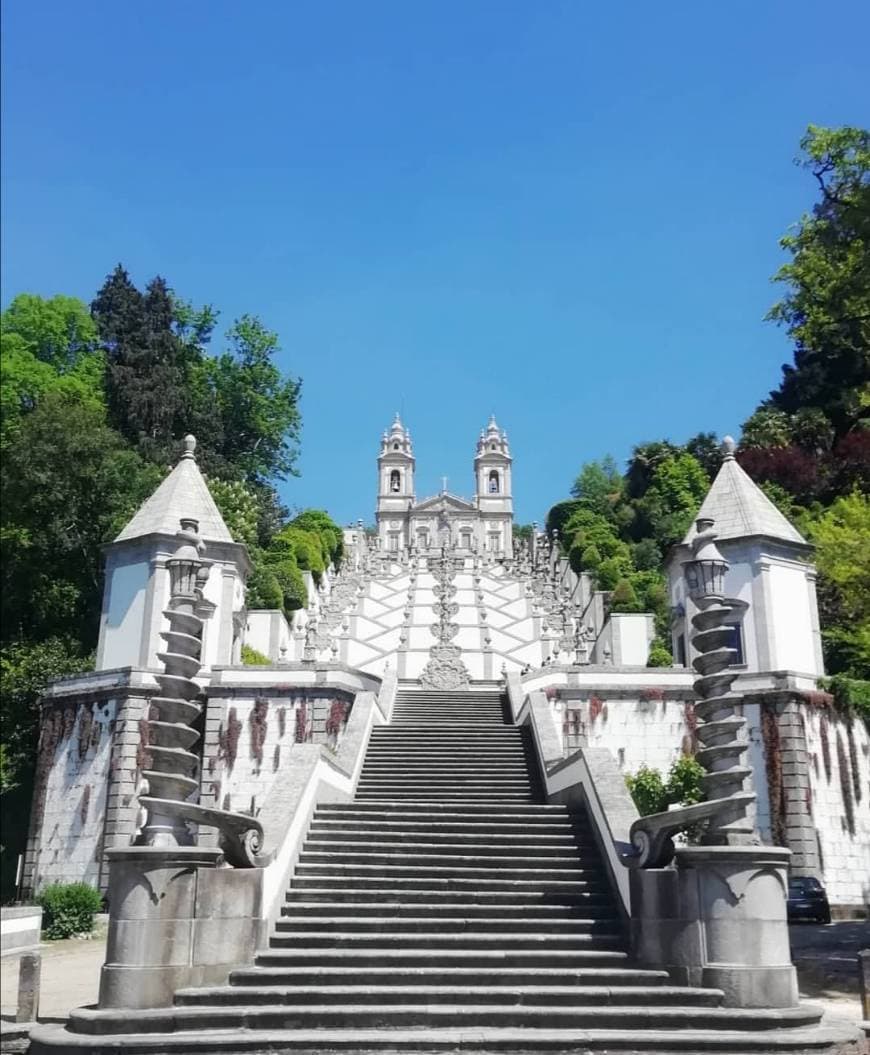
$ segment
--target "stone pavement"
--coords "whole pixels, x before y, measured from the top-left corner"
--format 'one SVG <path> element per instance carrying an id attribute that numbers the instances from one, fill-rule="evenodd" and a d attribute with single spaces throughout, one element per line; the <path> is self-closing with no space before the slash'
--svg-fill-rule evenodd
<path id="1" fill-rule="evenodd" d="M 77 938 L 47 943 L 41 945 L 42 961 L 40 1016 L 42 1020 L 64 1021 L 73 1007 L 96 1003 L 98 997 L 100 970 L 105 957 L 106 941 L 106 925 L 99 925 L 90 939 Z M 18 960 L 12 957 L 0 962 L 0 1002 L 3 1018 L 14 1016 L 18 982 Z"/>

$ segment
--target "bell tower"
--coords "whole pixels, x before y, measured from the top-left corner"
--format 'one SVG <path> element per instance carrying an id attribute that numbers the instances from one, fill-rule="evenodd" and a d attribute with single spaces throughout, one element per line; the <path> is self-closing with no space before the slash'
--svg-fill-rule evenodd
<path id="1" fill-rule="evenodd" d="M 512 531 L 513 511 L 512 488 L 512 459 L 506 432 L 497 425 L 495 417 L 491 416 L 486 430 L 482 430 L 478 440 L 474 466 L 476 486 L 474 503 L 480 512 L 478 543 L 484 551 L 504 557 L 512 556 Z"/>
<path id="2" fill-rule="evenodd" d="M 383 433 L 378 461 L 379 483 L 376 518 L 380 543 L 383 550 L 396 552 L 408 546 L 409 512 L 415 501 L 414 479 L 415 463 L 410 432 L 402 423 L 397 412 L 389 433 Z"/>

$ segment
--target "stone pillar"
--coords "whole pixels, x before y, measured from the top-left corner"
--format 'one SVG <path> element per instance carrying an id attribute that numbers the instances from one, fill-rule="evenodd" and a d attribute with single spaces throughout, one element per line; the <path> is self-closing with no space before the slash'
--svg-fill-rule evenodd
<path id="1" fill-rule="evenodd" d="M 792 874 L 819 877 L 821 873 L 816 832 L 811 810 L 810 763 L 799 699 L 789 696 L 761 700 L 761 724 L 771 812 L 771 832 L 774 840 L 781 839 L 792 855 L 790 867 Z"/>
<path id="2" fill-rule="evenodd" d="M 723 989 L 727 1007 L 793 1007 L 798 1003 L 797 973 L 791 963 L 786 910 L 787 874 L 790 851 L 781 848 L 756 846 L 683 847 L 676 851 L 676 868 L 638 870 L 631 873 L 632 939 L 634 956 L 642 966 L 667 970 L 675 984 Z"/>
<path id="3" fill-rule="evenodd" d="M 256 948 L 262 942 L 261 899 L 262 870 L 218 868 L 223 856 L 219 849 L 193 846 L 177 847 L 138 846 L 109 851 L 111 911 L 106 958 L 101 974 L 99 1004 L 100 1008 L 147 1008 L 171 1006 L 176 989 L 187 986 L 222 984 L 232 968 L 251 962 Z"/>
<path id="4" fill-rule="evenodd" d="M 147 717 L 150 697 L 143 694 L 123 696 L 118 702 L 112 748 L 103 835 L 103 856 L 100 869 L 100 888 L 104 893 L 108 887 L 108 851 L 114 848 L 129 846 L 136 831 L 136 823 L 139 806 L 137 795 L 137 783 L 142 755 L 140 722 Z"/>

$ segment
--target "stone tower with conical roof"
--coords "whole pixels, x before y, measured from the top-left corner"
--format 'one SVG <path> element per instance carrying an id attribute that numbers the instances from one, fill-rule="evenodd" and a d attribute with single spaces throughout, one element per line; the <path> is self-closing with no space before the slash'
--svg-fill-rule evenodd
<path id="1" fill-rule="evenodd" d="M 203 668 L 239 661 L 245 612 L 244 587 L 251 566 L 246 547 L 233 539 L 211 495 L 195 460 L 195 437 L 187 435 L 180 461 L 105 550 L 105 579 L 96 666 L 97 670 L 129 667 L 158 669 L 157 652 L 164 647 L 159 632 L 166 629 L 164 611 L 171 596 L 167 563 L 177 545 L 176 535 L 182 517 L 197 521 L 199 534 L 206 546 L 211 569 L 198 614 L 204 618 Z"/>
<path id="2" fill-rule="evenodd" d="M 738 666 L 750 672 L 789 670 L 813 676 L 824 674 L 816 590 L 816 570 L 811 560 L 812 547 L 736 462 L 734 440 L 727 436 L 723 443 L 723 463 L 695 517 L 714 521 L 718 546 L 730 565 L 725 582 L 725 595 L 741 603 L 735 613 L 732 646 L 738 650 Z M 686 593 L 681 564 L 686 558 L 696 531 L 694 521 L 680 544 L 670 556 L 667 567 L 672 613 L 672 639 L 675 661 L 688 666 L 691 662 L 688 628 L 695 609 Z"/>

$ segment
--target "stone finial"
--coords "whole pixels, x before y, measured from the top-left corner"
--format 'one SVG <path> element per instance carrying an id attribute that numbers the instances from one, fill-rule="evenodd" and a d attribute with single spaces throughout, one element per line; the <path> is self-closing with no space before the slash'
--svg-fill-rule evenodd
<path id="1" fill-rule="evenodd" d="M 182 458 L 187 459 L 195 459 L 196 438 L 191 434 L 187 434 L 183 440 L 184 452 L 183 450 Z"/>
<path id="2" fill-rule="evenodd" d="M 736 442 L 730 435 L 726 435 L 723 439 L 721 446 L 724 461 L 734 460 L 736 447 Z"/>

